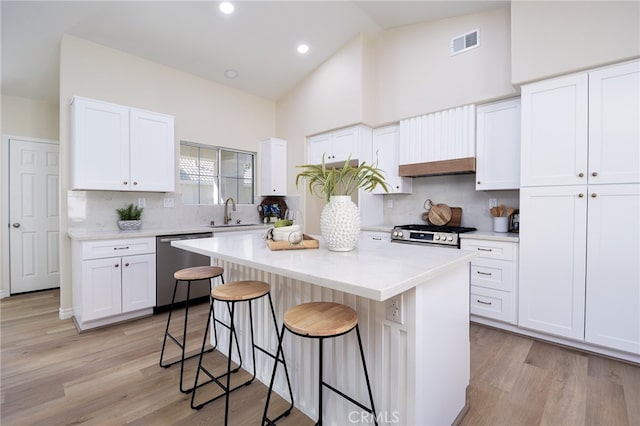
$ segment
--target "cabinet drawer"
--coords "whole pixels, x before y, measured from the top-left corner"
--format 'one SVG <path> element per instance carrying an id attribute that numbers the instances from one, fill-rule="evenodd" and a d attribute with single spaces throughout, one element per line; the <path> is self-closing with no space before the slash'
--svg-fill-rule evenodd
<path id="1" fill-rule="evenodd" d="M 470 283 L 477 286 L 510 292 L 514 290 L 515 275 L 514 272 L 514 264 L 511 262 L 486 259 L 477 259 L 471 263 L 471 278 Z"/>
<path id="2" fill-rule="evenodd" d="M 516 247 L 515 243 L 499 241 L 478 240 L 470 239 L 461 239 L 461 249 L 470 250 L 474 250 L 478 252 L 480 258 L 514 261 L 516 257 Z"/>
<path id="3" fill-rule="evenodd" d="M 475 286 L 471 286 L 470 297 L 470 312 L 475 315 L 507 322 L 515 324 L 515 307 L 512 293 L 489 289 Z"/>
<path id="4" fill-rule="evenodd" d="M 389 232 L 363 231 L 361 233 L 361 239 L 363 240 L 379 242 L 391 242 L 391 235 Z"/>
<path id="5" fill-rule="evenodd" d="M 130 255 L 150 253 L 155 253 L 155 238 L 152 237 L 148 238 L 142 238 L 86 241 L 82 245 L 82 259 L 92 259 L 114 257 L 119 257 L 125 255 Z"/>

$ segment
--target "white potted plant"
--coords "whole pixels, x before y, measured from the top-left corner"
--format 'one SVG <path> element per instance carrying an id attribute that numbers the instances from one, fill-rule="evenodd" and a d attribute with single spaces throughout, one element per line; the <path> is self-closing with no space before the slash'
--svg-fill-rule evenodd
<path id="1" fill-rule="evenodd" d="M 360 227 L 360 216 L 358 207 L 351 200 L 351 194 L 361 188 L 370 192 L 380 184 L 387 193 L 390 189 L 385 180 L 383 171 L 377 168 L 376 163 L 370 165 L 363 162 L 358 165 L 351 165 L 350 154 L 343 166 L 339 167 L 327 167 L 324 156 L 320 165 L 309 164 L 297 166 L 303 169 L 296 177 L 296 187 L 302 181 L 306 181 L 310 193 L 328 201 L 321 213 L 321 233 L 330 251 L 351 251 L 356 245 L 359 237 Z"/>
<path id="2" fill-rule="evenodd" d="M 139 230 L 142 224 L 141 217 L 144 208 L 139 208 L 138 206 L 134 206 L 134 204 L 130 204 L 127 206 L 122 208 L 116 209 L 119 217 L 118 226 L 120 230 L 127 231 Z"/>

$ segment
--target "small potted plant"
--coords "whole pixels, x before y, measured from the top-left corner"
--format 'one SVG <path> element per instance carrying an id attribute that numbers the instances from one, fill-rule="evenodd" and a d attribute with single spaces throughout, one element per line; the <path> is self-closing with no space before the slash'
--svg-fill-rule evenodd
<path id="1" fill-rule="evenodd" d="M 133 205 L 135 204 L 130 204 L 127 206 L 122 208 L 116 209 L 119 217 L 118 226 L 120 230 L 127 231 L 139 230 L 142 224 L 141 217 L 142 213 L 144 209 Z"/>
<path id="2" fill-rule="evenodd" d="M 351 165 L 350 154 L 343 166 L 339 167 L 326 167 L 324 156 L 321 165 L 303 165 L 298 167 L 304 169 L 296 177 L 296 187 L 302 181 L 306 181 L 310 193 L 328 201 L 321 214 L 321 233 L 331 251 L 351 251 L 357 243 L 360 230 L 360 217 L 358 208 L 351 200 L 351 194 L 361 188 L 370 192 L 379 185 L 388 193 L 389 189 L 384 177 L 384 172 L 376 167 L 377 163 L 370 165 L 365 162 L 359 164 Z"/>

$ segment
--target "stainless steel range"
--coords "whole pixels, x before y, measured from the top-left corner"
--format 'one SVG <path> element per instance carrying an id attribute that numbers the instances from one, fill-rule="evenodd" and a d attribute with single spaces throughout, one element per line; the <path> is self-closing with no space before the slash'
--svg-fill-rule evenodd
<path id="1" fill-rule="evenodd" d="M 477 228 L 463 227 L 440 226 L 421 224 L 407 225 L 395 226 L 391 234 L 392 242 L 398 242 L 420 244 L 432 244 L 460 248 L 460 243 L 459 234 L 476 230 Z"/>

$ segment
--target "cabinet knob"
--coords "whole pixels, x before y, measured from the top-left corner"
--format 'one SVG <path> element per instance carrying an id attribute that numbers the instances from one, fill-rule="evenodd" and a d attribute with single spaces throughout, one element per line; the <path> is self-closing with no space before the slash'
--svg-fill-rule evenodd
<path id="1" fill-rule="evenodd" d="M 273 189 L 273 192 L 276 192 L 276 189 Z"/>
<path id="2" fill-rule="evenodd" d="M 477 184 L 481 184 L 481 181 L 477 181 Z"/>
<path id="3" fill-rule="evenodd" d="M 580 178 L 584 177 L 584 173 L 580 172 L 579 174 L 578 172 L 578 177 L 580 177 Z"/>
<path id="4" fill-rule="evenodd" d="M 597 194 L 596 193 L 592 193 L 591 196 L 592 198 L 596 198 L 597 196 Z"/>
<path id="5" fill-rule="evenodd" d="M 592 175 L 594 177 L 598 176 L 598 173 L 596 172 L 592 172 L 591 176 Z"/>
<path id="6" fill-rule="evenodd" d="M 123 184 L 126 185 L 129 183 L 127 181 L 123 181 Z"/>
<path id="7" fill-rule="evenodd" d="M 584 194 L 583 193 L 579 193 L 578 196 L 579 198 L 583 198 L 584 196 Z"/>
<path id="8" fill-rule="evenodd" d="M 138 184 L 136 180 L 135 182 L 134 180 L 133 185 L 137 185 Z"/>
<path id="9" fill-rule="evenodd" d="M 129 263 L 125 263 L 125 265 L 123 266 L 128 267 L 129 265 Z"/>
<path id="10" fill-rule="evenodd" d="M 120 266 L 119 264 L 115 264 L 114 267 L 117 268 Z"/>

